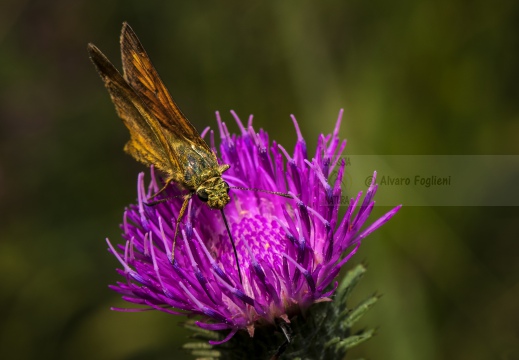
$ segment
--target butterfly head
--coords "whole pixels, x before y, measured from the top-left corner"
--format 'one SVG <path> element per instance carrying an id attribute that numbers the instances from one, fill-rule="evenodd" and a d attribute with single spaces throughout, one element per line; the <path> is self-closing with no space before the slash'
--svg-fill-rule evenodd
<path id="1" fill-rule="evenodd" d="M 205 181 L 196 191 L 198 198 L 202 201 L 207 203 L 210 208 L 217 209 L 221 209 L 231 200 L 228 194 L 229 190 L 229 185 L 220 177 L 214 177 Z"/>

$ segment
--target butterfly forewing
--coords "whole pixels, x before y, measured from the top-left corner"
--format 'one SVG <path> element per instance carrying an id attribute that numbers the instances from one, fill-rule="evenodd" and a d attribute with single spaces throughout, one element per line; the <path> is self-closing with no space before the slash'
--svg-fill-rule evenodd
<path id="1" fill-rule="evenodd" d="M 196 130 L 183 114 L 174 101 L 159 76 L 145 50 L 136 35 L 128 24 L 124 22 L 121 37 L 121 47 L 122 61 L 125 79 L 136 91 L 140 96 L 154 116 L 161 124 L 170 137 L 174 138 L 178 141 L 186 142 L 195 146 L 204 148 L 216 165 L 216 158 L 208 146 Z"/>
<path id="2" fill-rule="evenodd" d="M 169 174 L 172 167 L 177 166 L 178 160 L 175 156 L 171 147 L 167 142 L 167 138 L 152 114 L 142 102 L 140 98 L 100 50 L 95 46 L 90 43 L 88 48 L 90 56 L 100 75 L 112 99 L 118 114 L 130 132 L 131 138 L 125 148 L 136 158 L 147 165 L 154 165 L 161 170 Z"/>

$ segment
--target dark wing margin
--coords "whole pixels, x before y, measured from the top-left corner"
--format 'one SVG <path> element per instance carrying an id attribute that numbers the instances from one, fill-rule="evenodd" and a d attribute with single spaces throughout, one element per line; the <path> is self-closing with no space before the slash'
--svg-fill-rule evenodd
<path id="1" fill-rule="evenodd" d="M 104 83 L 111 97 L 116 109 L 118 115 L 130 132 L 131 138 L 124 149 L 137 159 L 147 165 L 154 165 L 161 170 L 168 174 L 172 174 L 176 171 L 183 171 L 183 167 L 181 163 L 168 142 L 167 136 L 156 119 L 153 112 L 149 110 L 147 106 L 106 57 L 94 44 L 88 44 L 88 49 L 89 55 Z"/>
<path id="2" fill-rule="evenodd" d="M 158 120 L 173 139 L 193 144 L 204 148 L 212 153 L 208 146 L 193 126 L 184 115 L 174 101 L 159 76 L 144 48 L 132 28 L 125 22 L 122 29 L 120 42 L 122 61 L 125 79 L 130 85 L 138 93 L 154 116 Z"/>

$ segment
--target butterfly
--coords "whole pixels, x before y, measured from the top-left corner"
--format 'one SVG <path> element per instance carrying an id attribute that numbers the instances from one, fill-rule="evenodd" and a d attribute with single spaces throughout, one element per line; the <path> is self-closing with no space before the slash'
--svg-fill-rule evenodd
<path id="1" fill-rule="evenodd" d="M 184 198 L 176 223 L 172 247 L 172 261 L 173 263 L 176 239 L 180 222 L 184 215 L 191 197 L 195 195 L 211 208 L 220 210 L 232 245 L 241 284 L 242 278 L 236 249 L 223 208 L 230 202 L 229 189 L 234 189 L 259 191 L 291 198 L 289 194 L 265 190 L 236 187 L 230 187 L 222 177 L 223 173 L 231 167 L 227 164 L 219 164 L 216 156 L 176 104 L 161 80 L 150 59 L 132 28 L 125 21 L 122 28 L 120 41 L 123 71 L 122 75 L 102 52 L 94 44 L 88 43 L 89 55 L 104 83 L 116 108 L 116 112 L 130 132 L 130 139 L 123 149 L 140 162 L 158 169 L 166 175 L 163 186 L 152 198 L 164 191 L 172 181 L 190 192 Z M 163 202 L 162 199 L 151 203 Z"/>
<path id="2" fill-rule="evenodd" d="M 185 197 L 176 221 L 175 233 L 172 245 L 172 261 L 174 261 L 174 253 L 179 224 L 185 213 L 189 201 L 194 194 L 211 208 L 221 210 L 232 244 L 241 281 L 236 248 L 230 232 L 223 208 L 230 200 L 229 194 L 230 187 L 222 178 L 222 173 L 231 167 L 226 164 L 219 164 L 214 153 L 175 103 L 151 62 L 146 52 L 132 28 L 125 21 L 122 28 L 120 41 L 123 69 L 122 75 L 102 52 L 94 44 L 88 43 L 88 52 L 110 95 L 119 116 L 130 132 L 130 139 L 123 149 L 137 160 L 149 166 L 153 165 L 166 175 L 163 187 L 153 197 L 161 193 L 172 181 L 190 192 Z"/>

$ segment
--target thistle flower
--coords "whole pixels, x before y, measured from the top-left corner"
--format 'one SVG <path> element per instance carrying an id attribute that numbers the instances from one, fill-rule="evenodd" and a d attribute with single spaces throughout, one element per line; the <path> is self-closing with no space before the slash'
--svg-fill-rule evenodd
<path id="1" fill-rule="evenodd" d="M 260 191 L 231 189 L 231 201 L 224 209 L 235 241 L 243 280 L 241 284 L 232 247 L 220 212 L 212 210 L 195 197 L 191 201 L 181 226 L 172 264 L 171 249 L 176 220 L 182 204 L 181 190 L 171 185 L 163 196 L 171 199 L 150 207 L 145 203 L 161 186 L 152 172 L 152 181 L 146 189 L 143 173 L 138 177 L 138 203 L 129 207 L 125 212 L 122 228 L 126 244 L 114 247 L 108 242 L 111 251 L 123 266 L 118 272 L 128 280 L 112 286 L 126 301 L 176 315 L 200 315 L 202 319 L 195 324 L 204 330 L 227 330 L 226 337 L 209 343 L 214 345 L 226 342 L 243 329 L 253 338 L 256 329 L 269 324 L 288 323 L 297 315 L 305 315 L 314 303 L 331 301 L 337 286 L 336 278 L 341 268 L 357 250 L 362 240 L 398 212 L 398 206 L 362 230 L 373 208 L 377 186 L 374 180 L 361 202 L 362 192 L 352 199 L 343 217 L 338 216 L 340 204 L 335 200 L 341 197 L 341 181 L 345 171 L 345 162 L 340 158 L 347 141 L 340 141 L 338 134 L 342 115 L 341 111 L 333 134 L 319 137 L 315 155 L 309 159 L 305 141 L 293 116 L 297 139 L 294 151 L 290 153 L 275 141 L 271 143 L 267 133 L 261 129 L 257 134 L 252 126 L 251 116 L 246 127 L 232 111 L 242 134 L 230 134 L 217 112 L 220 140 L 219 151 L 215 148 L 214 133 L 210 131 L 210 144 L 222 163 L 231 165 L 222 177 L 231 186 L 292 194 L 291 199 Z M 331 184 L 327 181 L 335 168 L 338 177 Z"/>

